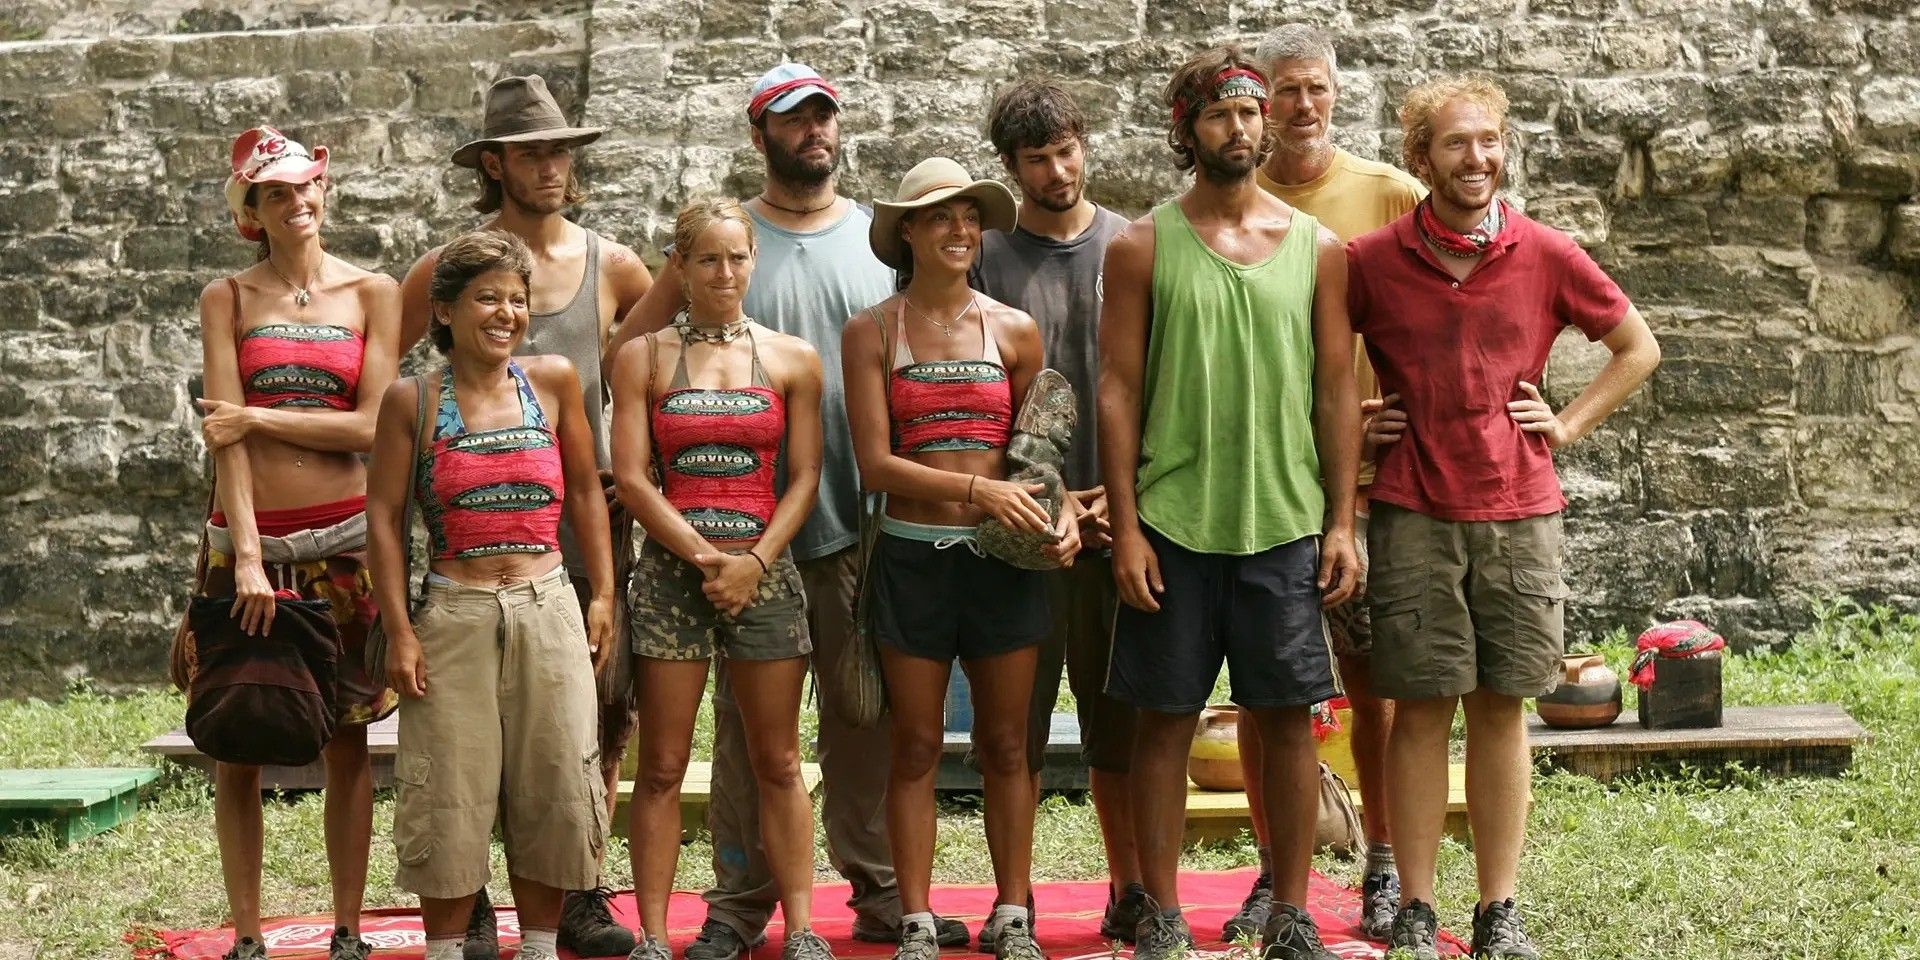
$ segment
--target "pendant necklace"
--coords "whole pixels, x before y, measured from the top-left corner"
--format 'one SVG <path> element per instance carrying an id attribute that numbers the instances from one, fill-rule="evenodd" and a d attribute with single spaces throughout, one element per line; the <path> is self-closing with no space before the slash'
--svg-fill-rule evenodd
<path id="1" fill-rule="evenodd" d="M 295 284 L 289 279 L 275 266 L 270 258 L 266 261 L 271 271 L 294 291 L 294 300 L 297 307 L 305 308 L 312 299 L 309 288 L 319 281 L 320 268 L 324 265 L 324 252 L 321 263 L 314 270 L 307 287 L 302 287 Z"/>
<path id="2" fill-rule="evenodd" d="M 943 322 L 930 316 L 923 311 L 908 298 L 903 295 L 903 300 L 914 313 L 923 320 L 940 329 L 945 337 L 950 338 L 954 336 L 956 326 L 974 306 L 974 302 L 971 298 L 950 321 Z"/>
<path id="3" fill-rule="evenodd" d="M 718 327 L 704 327 L 693 324 L 689 313 L 683 311 L 675 321 L 675 325 L 678 329 L 684 342 L 699 342 L 715 344 L 724 344 L 734 341 L 745 330 L 748 320 L 744 318 L 723 324 Z"/>

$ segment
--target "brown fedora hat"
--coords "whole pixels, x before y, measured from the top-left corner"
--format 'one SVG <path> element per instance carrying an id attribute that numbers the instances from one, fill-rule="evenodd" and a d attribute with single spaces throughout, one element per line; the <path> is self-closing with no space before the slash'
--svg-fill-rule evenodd
<path id="1" fill-rule="evenodd" d="M 452 163 L 464 167 L 477 168 L 482 148 L 494 144 L 535 141 L 566 140 L 577 146 L 593 142 L 605 132 L 605 127 L 575 127 L 570 125 L 539 75 L 506 77 L 492 83 L 485 98 L 483 133 L 481 137 L 462 146 L 451 155 Z"/>

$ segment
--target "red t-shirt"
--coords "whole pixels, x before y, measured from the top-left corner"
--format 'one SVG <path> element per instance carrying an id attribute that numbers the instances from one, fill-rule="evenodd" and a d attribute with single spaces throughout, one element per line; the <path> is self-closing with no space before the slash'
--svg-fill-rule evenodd
<path id="1" fill-rule="evenodd" d="M 1605 337 L 1623 318 L 1629 303 L 1619 288 L 1570 237 L 1510 210 L 1506 224 L 1466 280 L 1456 281 L 1424 242 L 1412 212 L 1349 243 L 1349 307 L 1354 331 L 1363 335 L 1384 395 L 1398 393 L 1410 425 L 1399 441 L 1382 449 L 1371 498 L 1448 521 L 1510 520 L 1552 514 L 1566 505 L 1544 436 L 1524 431 L 1509 415 L 1505 404 L 1525 397 L 1517 385 L 1522 380 L 1538 386 L 1554 339 L 1570 323 L 1594 341 Z"/>

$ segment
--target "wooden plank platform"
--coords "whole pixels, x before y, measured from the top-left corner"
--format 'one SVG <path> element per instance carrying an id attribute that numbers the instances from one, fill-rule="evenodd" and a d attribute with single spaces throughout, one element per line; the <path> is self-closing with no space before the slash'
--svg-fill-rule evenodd
<path id="1" fill-rule="evenodd" d="M 1855 747 L 1869 739 L 1866 731 L 1837 704 L 1725 708 L 1723 725 L 1717 728 L 1644 730 L 1630 710 L 1608 727 L 1586 730 L 1558 730 L 1544 726 L 1535 715 L 1528 718 L 1529 744 L 1536 755 L 1545 755 L 1554 766 L 1605 782 L 1632 771 L 1669 772 L 1685 765 L 1712 771 L 1736 763 L 1779 776 L 1837 776 L 1850 767 Z"/>
<path id="2" fill-rule="evenodd" d="M 703 761 L 690 762 L 681 789 L 680 806 L 683 837 L 689 837 L 706 829 L 706 814 L 711 801 L 712 763 Z M 618 786 L 612 832 L 618 836 L 627 836 L 628 812 L 634 785 L 632 780 L 621 780 Z M 822 778 L 819 766 L 813 763 L 802 763 L 801 768 L 802 780 L 810 796 L 818 791 Z"/>
<path id="3" fill-rule="evenodd" d="M 367 727 L 374 786 L 378 788 L 391 787 L 394 757 L 397 747 L 398 718 L 396 713 Z M 158 736 L 142 745 L 142 750 L 174 762 L 194 767 L 211 777 L 216 762 L 201 753 L 182 728 Z M 302 767 L 267 766 L 262 768 L 261 781 L 264 790 L 318 790 L 325 787 L 325 761 L 317 759 Z"/>
<path id="4" fill-rule="evenodd" d="M 160 770 L 149 768 L 74 768 L 70 769 L 0 769 L 0 834 L 16 833 L 43 825 L 50 827 L 57 842 L 65 845 L 113 828 L 135 816 L 141 787 L 159 778 Z"/>
<path id="5" fill-rule="evenodd" d="M 1232 840 L 1241 829 L 1251 830 L 1247 794 L 1240 791 L 1213 791 L 1203 790 L 1190 784 L 1187 798 L 1185 836 L 1187 842 Z M 1466 817 L 1465 764 L 1450 764 L 1448 771 L 1449 788 L 1445 825 L 1446 832 L 1465 843 L 1471 837 Z M 1349 795 L 1357 811 L 1365 809 L 1357 788 L 1351 788 Z"/>
<path id="6" fill-rule="evenodd" d="M 1041 771 L 1040 784 L 1042 790 L 1086 790 L 1089 786 L 1087 768 L 1081 757 L 1081 743 L 1077 717 L 1074 713 L 1056 712 L 1051 717 L 1045 764 Z M 984 787 L 980 774 L 966 764 L 966 757 L 971 745 L 971 732 L 960 730 L 949 730 L 944 733 L 942 757 L 936 772 L 935 790 L 949 792 L 978 792 Z"/>

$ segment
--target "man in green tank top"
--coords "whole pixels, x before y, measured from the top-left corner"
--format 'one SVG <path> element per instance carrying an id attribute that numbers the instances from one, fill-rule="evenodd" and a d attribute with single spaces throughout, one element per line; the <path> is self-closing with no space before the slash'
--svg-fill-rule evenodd
<path id="1" fill-rule="evenodd" d="M 1271 150 L 1266 77 L 1238 47 L 1208 49 L 1179 68 L 1166 89 L 1176 167 L 1196 173 L 1191 189 L 1128 226 L 1108 247 L 1100 330 L 1099 443 L 1114 540 L 1113 569 L 1121 601 L 1106 692 L 1139 709 L 1132 763 L 1135 842 L 1150 903 L 1136 931 L 1137 960 L 1174 960 L 1192 943 L 1178 903 L 1177 867 L 1185 798 L 1185 762 L 1195 723 L 1224 662 L 1230 665 L 1233 701 L 1251 712 L 1260 731 L 1265 813 L 1274 833 L 1272 910 L 1261 934 L 1264 960 L 1332 960 L 1304 906 L 1318 804 L 1317 764 L 1308 708 L 1338 693 L 1321 606 L 1347 601 L 1361 577 L 1353 539 L 1353 496 L 1361 442 L 1343 249 L 1335 234 L 1261 189 L 1254 174 Z"/>

